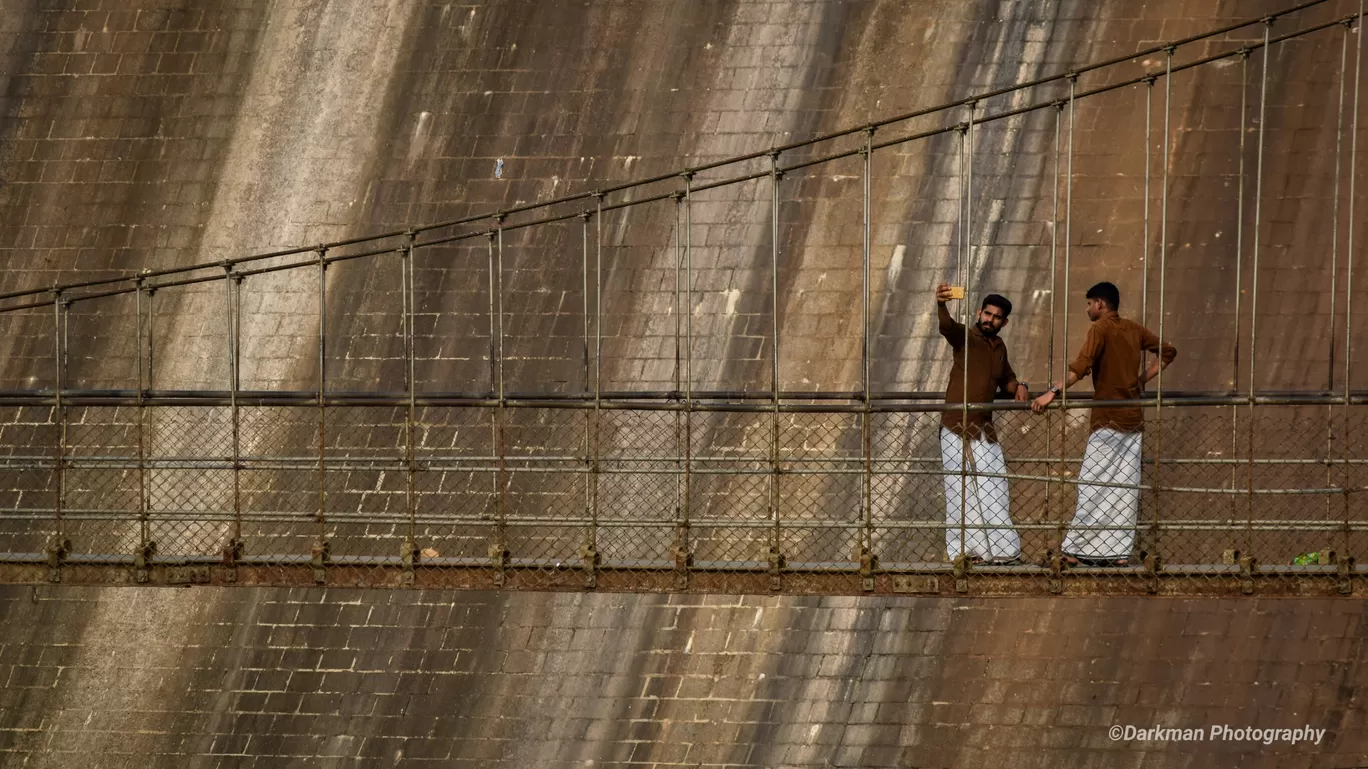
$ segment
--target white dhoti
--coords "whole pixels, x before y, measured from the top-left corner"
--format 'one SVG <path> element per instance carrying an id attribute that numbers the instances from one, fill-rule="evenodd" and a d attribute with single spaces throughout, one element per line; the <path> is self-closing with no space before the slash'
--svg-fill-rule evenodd
<path id="1" fill-rule="evenodd" d="M 942 426 L 940 440 L 946 508 L 946 552 L 952 561 L 964 551 L 988 560 L 1010 560 L 1020 556 L 1020 539 L 1012 524 L 1009 512 L 1008 479 L 999 477 L 982 477 L 979 473 L 1004 475 L 1008 471 L 1001 445 L 980 439 L 970 440 L 972 462 L 964 477 L 967 487 L 963 489 L 963 509 L 961 505 L 961 459 L 963 438 Z M 962 547 L 961 530 L 966 544 Z"/>
<path id="2" fill-rule="evenodd" d="M 1076 511 L 1061 547 L 1064 554 L 1091 559 L 1115 559 L 1131 557 L 1137 517 L 1141 476 L 1141 433 L 1099 428 L 1089 435 L 1079 476 Z M 1090 481 L 1117 485 L 1092 485 Z"/>

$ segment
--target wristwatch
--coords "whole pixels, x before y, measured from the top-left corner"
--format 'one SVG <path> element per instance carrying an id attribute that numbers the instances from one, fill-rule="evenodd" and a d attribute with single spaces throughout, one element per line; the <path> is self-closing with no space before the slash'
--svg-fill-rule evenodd
<path id="1" fill-rule="evenodd" d="M 1057 385 L 1052 385 L 1049 391 L 1055 395 L 1058 396 L 1062 394 L 1062 389 Z"/>

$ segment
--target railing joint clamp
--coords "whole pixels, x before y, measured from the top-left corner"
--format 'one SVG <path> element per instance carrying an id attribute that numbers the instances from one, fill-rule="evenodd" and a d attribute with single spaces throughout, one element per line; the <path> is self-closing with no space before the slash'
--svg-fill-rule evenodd
<path id="1" fill-rule="evenodd" d="M 326 567 L 330 559 L 331 547 L 327 540 L 319 539 L 311 546 L 311 565 L 315 583 L 322 584 L 326 581 Z"/>
<path id="2" fill-rule="evenodd" d="M 235 566 L 242 558 L 245 548 L 245 544 L 242 540 L 235 537 L 231 537 L 226 540 L 222 549 L 222 558 L 224 566 Z"/>
<path id="3" fill-rule="evenodd" d="M 1253 574 L 1257 567 L 1257 561 L 1253 556 L 1245 555 L 1240 557 L 1238 562 L 1239 568 L 1241 588 L 1242 593 L 1248 595 L 1254 592 Z"/>

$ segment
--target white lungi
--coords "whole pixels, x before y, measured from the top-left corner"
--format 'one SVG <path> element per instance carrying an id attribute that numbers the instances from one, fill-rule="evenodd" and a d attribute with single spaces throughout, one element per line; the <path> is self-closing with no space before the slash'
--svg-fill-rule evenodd
<path id="1" fill-rule="evenodd" d="M 1130 558 L 1134 541 L 1139 499 L 1139 486 L 1141 479 L 1141 432 L 1123 432 L 1108 428 L 1098 428 L 1089 436 L 1079 475 L 1076 512 L 1061 546 L 1063 553 L 1077 557 L 1107 559 Z M 1121 484 L 1132 488 L 1091 485 L 1087 481 Z"/>
<path id="2" fill-rule="evenodd" d="M 1001 445 L 980 439 L 970 440 L 972 463 L 965 476 L 967 487 L 964 491 L 964 514 L 961 522 L 961 459 L 963 438 L 943 426 L 940 431 L 940 439 L 946 509 L 946 552 L 952 561 L 962 553 L 961 532 L 962 526 L 968 553 L 989 560 L 1010 560 L 1020 556 L 1020 539 L 1010 519 L 1008 483 L 1006 478 L 981 477 L 975 473 L 1007 474 L 1007 469 Z"/>

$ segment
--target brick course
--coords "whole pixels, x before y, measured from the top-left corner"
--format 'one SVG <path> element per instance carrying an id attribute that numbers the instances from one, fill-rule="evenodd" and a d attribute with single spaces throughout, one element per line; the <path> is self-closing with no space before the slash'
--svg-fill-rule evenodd
<path id="1" fill-rule="evenodd" d="M 317 589 L 0 587 L 0 714 L 0 761 L 6 766 L 68 766 L 98 755 L 97 766 L 276 766 L 303 759 L 320 765 L 575 766 L 787 767 L 1132 766 L 1180 767 L 1206 763 L 1264 766 L 1354 765 L 1368 752 L 1361 735 L 1362 602 L 1330 599 L 1025 599 L 710 597 Z M 1230 742 L 1173 743 L 1112 741 L 1106 734 L 1112 725 L 1183 727 L 1328 728 L 1321 746 Z"/>

